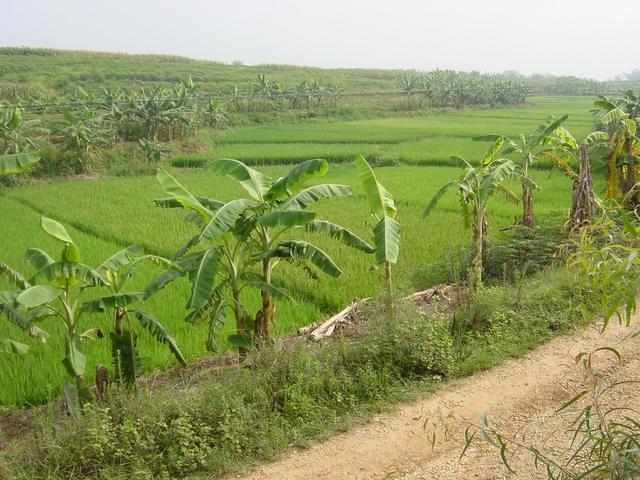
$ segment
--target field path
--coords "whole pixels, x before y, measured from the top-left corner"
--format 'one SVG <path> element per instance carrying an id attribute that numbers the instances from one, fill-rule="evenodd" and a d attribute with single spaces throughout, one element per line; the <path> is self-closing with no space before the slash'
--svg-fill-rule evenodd
<path id="1" fill-rule="evenodd" d="M 569 413 L 564 417 L 554 414 L 555 409 L 574 394 L 579 374 L 572 360 L 576 353 L 602 345 L 614 345 L 632 330 L 618 326 L 612 324 L 603 336 L 593 327 L 570 335 L 559 337 L 518 359 L 510 360 L 495 368 L 450 383 L 435 394 L 409 404 L 401 405 L 391 412 L 378 415 L 370 421 L 304 450 L 289 451 L 282 459 L 258 467 L 244 478 L 248 480 L 291 480 L 302 479 L 321 480 L 398 478 L 407 480 L 430 479 L 448 479 L 547 478 L 536 471 L 530 458 L 523 454 L 515 456 L 513 464 L 517 474 L 509 474 L 501 464 L 498 451 L 478 440 L 459 463 L 458 458 L 461 451 L 462 427 L 455 426 L 454 438 L 447 440 L 439 429 L 432 427 L 422 428 L 426 421 L 436 419 L 438 410 L 471 419 L 485 413 L 506 433 L 514 434 L 527 427 L 527 439 L 547 448 L 564 445 Z M 613 376 L 628 378 L 640 375 L 640 337 L 621 343 L 622 363 L 616 365 L 612 356 L 600 360 L 600 366 Z M 637 406 L 640 402 L 636 391 L 617 392 L 618 398 L 626 398 Z M 436 448 L 432 449 L 428 438 L 437 430 Z"/>

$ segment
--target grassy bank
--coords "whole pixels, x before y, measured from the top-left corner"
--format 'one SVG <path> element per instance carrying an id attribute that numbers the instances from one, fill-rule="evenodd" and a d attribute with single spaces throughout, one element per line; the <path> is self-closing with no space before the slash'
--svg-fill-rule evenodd
<path id="1" fill-rule="evenodd" d="M 42 418 L 36 417 L 30 433 L 0 453 L 0 476 L 29 479 L 80 478 L 210 478 L 247 469 L 258 462 L 272 459 L 289 447 L 297 447 L 340 430 L 396 402 L 437 389 L 443 381 L 490 367 L 512 356 L 518 356 L 555 335 L 566 332 L 583 322 L 578 308 L 587 299 L 566 270 L 548 270 L 525 280 L 521 288 L 498 286 L 485 290 L 470 299 L 461 299 L 455 309 L 433 308 L 424 316 L 411 305 L 402 303 L 393 322 L 382 311 L 372 306 L 363 313 L 370 320 L 343 337 L 321 344 L 309 345 L 300 340 L 282 343 L 248 359 L 251 369 L 227 366 L 196 373 L 175 373 L 157 387 L 135 396 L 116 394 L 105 407 L 92 406 L 82 419 L 58 419 L 53 406 Z"/>

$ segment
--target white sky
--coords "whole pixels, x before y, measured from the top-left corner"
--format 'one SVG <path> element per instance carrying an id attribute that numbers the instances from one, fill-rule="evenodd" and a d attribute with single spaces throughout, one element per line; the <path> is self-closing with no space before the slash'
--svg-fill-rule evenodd
<path id="1" fill-rule="evenodd" d="M 640 0 L 368 0 L 131 0 L 1 0 L 0 5 L 0 45 L 119 51 L 134 53 L 166 53 L 228 62 L 239 60 L 247 64 L 279 63 L 333 67 L 360 67 L 479 70 L 485 72 L 516 70 L 527 74 L 535 72 L 584 76 L 607 79 L 640 67 Z"/>

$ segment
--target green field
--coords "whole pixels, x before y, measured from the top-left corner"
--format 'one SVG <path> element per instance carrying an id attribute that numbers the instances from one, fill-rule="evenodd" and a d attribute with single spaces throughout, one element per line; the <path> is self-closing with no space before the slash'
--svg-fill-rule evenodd
<path id="1" fill-rule="evenodd" d="M 321 181 L 354 184 L 355 197 L 320 203 L 317 209 L 319 216 L 349 227 L 365 237 L 369 233 L 367 207 L 359 189 L 354 169 L 349 162 L 359 153 L 378 153 L 382 159 L 421 164 L 445 164 L 452 153 L 477 160 L 487 146 L 470 140 L 471 136 L 489 133 L 515 134 L 530 131 L 549 113 L 570 113 L 569 128 L 578 136 L 586 134 L 592 126 L 589 98 L 541 98 L 531 107 L 453 112 L 426 117 L 254 127 L 209 136 L 213 147 L 207 158 L 233 157 L 257 163 L 289 163 L 312 157 L 327 157 L 344 165 L 335 165 Z M 24 256 L 25 248 L 35 246 L 54 251 L 59 248 L 40 231 L 39 218 L 42 213 L 66 224 L 89 265 L 98 263 L 123 246 L 139 242 L 150 252 L 169 255 L 193 233 L 178 211 L 154 208 L 152 199 L 163 195 L 154 177 L 148 177 L 106 178 L 96 181 L 59 181 L 4 190 L 0 199 L 1 260 L 29 272 Z M 410 289 L 410 273 L 469 240 L 470 232 L 464 229 L 455 196 L 447 196 L 432 215 L 424 220 L 420 212 L 438 187 L 461 173 L 457 166 L 385 166 L 375 170 L 381 181 L 396 198 L 403 231 L 401 258 L 395 273 L 401 288 Z M 279 302 L 276 333 L 284 333 L 336 311 L 354 298 L 377 294 L 383 282 L 380 273 L 371 270 L 372 259 L 321 237 L 313 240 L 332 255 L 344 272 L 338 280 L 323 278 L 315 282 L 297 270 L 283 268 L 275 274 L 278 283 L 291 289 L 296 302 Z M 37 344 L 7 322 L 1 322 L 0 331 L 33 346 L 30 355 L 4 357 L 1 372 L 0 405 L 40 403 L 58 394 L 65 373 L 60 363 L 63 336 L 54 334 L 47 345 Z M 152 298 L 144 308 L 161 318 L 180 344 L 189 361 L 205 355 L 205 325 L 194 327 L 182 322 L 189 290 L 186 281 L 169 286 L 162 294 Z M 561 175 L 538 170 L 533 175 L 542 189 L 535 195 L 537 215 L 569 208 L 571 183 Z M 242 192 L 235 183 L 204 170 L 174 169 L 174 175 L 194 192 L 224 200 Z M 520 209 L 495 198 L 490 208 L 490 225 L 493 232 L 512 223 Z M 166 348 L 141 336 L 140 348 L 154 367 L 165 368 L 174 362 Z M 108 341 L 98 341 L 87 346 L 90 372 L 97 363 L 110 364 Z M 107 314 L 84 321 L 87 327 L 96 322 L 108 331 L 110 320 Z M 260 169 L 274 178 L 286 169 L 280 166 L 265 166 Z M 139 286 L 151 277 L 155 271 L 150 266 L 140 272 Z M 248 295 L 249 312 L 257 307 L 257 296 Z M 55 333 L 54 326 L 44 323 L 45 328 Z"/>
<path id="2" fill-rule="evenodd" d="M 427 116 L 411 118 L 388 118 L 348 121 L 322 121 L 291 125 L 262 126 L 201 133 L 200 138 L 210 144 L 210 151 L 189 155 L 180 155 L 176 158 L 199 158 L 204 159 L 233 158 L 257 165 L 295 163 L 308 158 L 326 158 L 333 163 L 350 162 L 360 153 L 381 162 L 397 162 L 422 165 L 452 165 L 449 157 L 453 154 L 460 155 L 470 160 L 478 159 L 486 149 L 486 145 L 472 140 L 474 136 L 496 133 L 512 136 L 533 131 L 549 114 L 570 116 L 566 125 L 578 138 L 590 132 L 593 126 L 593 118 L 590 111 L 593 99 L 588 97 L 533 97 L 529 105 L 523 107 L 474 109 L 458 111 L 447 111 Z"/>

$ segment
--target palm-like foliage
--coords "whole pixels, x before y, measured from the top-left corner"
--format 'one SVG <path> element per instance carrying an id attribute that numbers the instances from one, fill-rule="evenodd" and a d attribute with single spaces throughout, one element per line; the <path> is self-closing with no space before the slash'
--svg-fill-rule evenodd
<path id="1" fill-rule="evenodd" d="M 572 193 L 572 205 L 569 220 L 569 228 L 584 226 L 590 222 L 595 212 L 595 201 L 591 171 L 589 160 L 589 153 L 601 147 L 608 137 L 606 132 L 597 131 L 590 133 L 580 144 L 568 130 L 563 127 L 558 127 L 553 134 L 554 149 L 546 154 L 563 173 L 571 179 L 573 184 Z M 577 169 L 572 168 L 572 164 L 577 165 Z"/>
<path id="2" fill-rule="evenodd" d="M 192 294 L 187 306 L 191 311 L 187 319 L 193 321 L 208 318 L 210 325 L 209 348 L 214 350 L 217 330 L 226 318 L 226 310 L 232 310 L 236 323 L 236 334 L 230 339 L 241 346 L 248 346 L 251 334 L 259 344 L 269 337 L 269 330 L 275 319 L 275 299 L 287 296 L 284 291 L 273 284 L 272 272 L 282 260 L 300 266 L 314 276 L 316 269 L 335 278 L 342 272 L 335 263 L 321 248 L 306 241 L 294 238 L 295 232 L 313 232 L 326 234 L 352 247 L 373 254 L 374 248 L 348 230 L 336 224 L 318 219 L 308 208 L 321 200 L 351 195 L 351 189 L 348 185 L 324 184 L 305 187 L 307 181 L 325 174 L 328 169 L 327 160 L 308 160 L 294 167 L 284 176 L 274 180 L 236 160 L 225 159 L 213 162 L 211 168 L 217 173 L 231 177 L 239 183 L 248 194 L 248 198 L 237 198 L 226 203 L 208 198 L 194 196 L 167 172 L 161 169 L 158 174 L 159 181 L 170 198 L 155 201 L 161 206 L 182 207 L 191 210 L 186 217 L 197 225 L 200 232 L 178 251 L 176 257 L 181 259 L 192 283 Z M 253 318 L 247 313 L 240 294 L 247 286 L 261 291 L 262 307 Z M 199 252 L 187 253 L 197 246 L 202 246 Z"/>
<path id="3" fill-rule="evenodd" d="M 36 149 L 36 144 L 32 136 L 41 133 L 46 133 L 45 129 L 39 127 L 39 120 L 24 120 L 23 115 L 23 110 L 18 107 L 3 110 L 0 116 L 0 139 L 3 143 L 3 154 L 22 153 Z"/>
<path id="4" fill-rule="evenodd" d="M 609 142 L 610 150 L 607 160 L 607 192 L 606 197 L 610 199 L 616 199 L 621 193 L 626 196 L 636 185 L 637 170 L 636 159 L 640 150 L 640 142 L 637 136 L 637 120 L 640 115 L 640 100 L 630 91 L 620 98 L 612 100 L 602 96 L 594 103 L 597 109 L 601 114 L 598 120 L 609 132 Z M 637 204 L 637 196 L 631 192 L 631 200 L 633 205 Z"/>
<path id="5" fill-rule="evenodd" d="M 356 161 L 356 166 L 360 180 L 364 189 L 365 196 L 369 205 L 370 213 L 375 223 L 372 230 L 374 243 L 376 263 L 385 267 L 385 282 L 388 296 L 392 294 L 392 265 L 397 263 L 400 246 L 400 224 L 396 221 L 397 211 L 392 195 L 379 183 L 371 167 L 362 155 Z"/>
<path id="6" fill-rule="evenodd" d="M 40 155 L 36 153 L 21 153 L 23 154 L 0 155 L 0 175 L 20 173 L 30 168 L 38 162 L 40 161 Z"/>
<path id="7" fill-rule="evenodd" d="M 86 358 L 82 350 L 82 341 L 100 339 L 103 335 L 99 329 L 93 328 L 81 332 L 82 321 L 86 314 L 114 309 L 117 317 L 123 312 L 127 315 L 126 306 L 145 299 L 153 292 L 123 292 L 122 288 L 135 269 L 135 256 L 141 253 L 137 247 L 130 247 L 114 255 L 96 269 L 82 263 L 79 249 L 65 228 L 59 223 L 43 216 L 42 228 L 50 236 L 64 245 L 60 260 L 56 261 L 44 250 L 33 248 L 27 250 L 26 257 L 37 272 L 29 279 L 1 264 L 0 270 L 8 276 L 17 288 L 0 292 L 0 310 L 14 323 L 35 337 L 46 338 L 47 334 L 37 326 L 36 321 L 52 316 L 60 321 L 65 330 L 65 354 L 63 363 L 68 375 L 64 389 L 66 402 L 71 412 L 76 413 L 84 402 L 90 402 L 92 398 L 85 382 Z M 137 312 L 141 324 L 157 339 L 167 344 L 180 360 L 185 362 L 175 342 L 158 321 L 143 313 Z M 109 294 L 84 300 L 86 292 L 95 287 L 106 287 L 112 290 Z M 127 264 L 129 268 L 119 279 L 118 274 Z"/>
<path id="8" fill-rule="evenodd" d="M 522 134 L 516 139 L 501 135 L 487 135 L 476 137 L 472 140 L 479 141 L 494 141 L 493 149 L 499 145 L 503 150 L 504 155 L 513 155 L 521 166 L 523 171 L 522 192 L 522 201 L 523 207 L 522 224 L 528 227 L 534 227 L 534 213 L 533 209 L 532 184 L 529 179 L 529 169 L 536 161 L 544 156 L 553 149 L 552 140 L 552 134 L 569 116 L 565 115 L 557 119 L 552 114 L 531 134 L 527 136 Z"/>
<path id="9" fill-rule="evenodd" d="M 493 158 L 500 147 L 493 145 L 478 166 L 474 166 L 461 157 L 451 157 L 460 160 L 466 168 L 459 180 L 449 182 L 439 189 L 429 203 L 424 211 L 424 216 L 429 214 L 448 190 L 454 187 L 459 198 L 465 222 L 471 224 L 473 233 L 474 252 L 473 273 L 471 280 L 473 288 L 480 288 L 482 283 L 483 259 L 485 240 L 488 233 L 487 210 L 487 203 L 490 197 L 497 192 L 513 203 L 518 203 L 518 198 L 505 184 L 506 180 L 516 178 L 534 185 L 526 176 L 523 169 L 512 161 L 504 158 Z M 500 145 L 501 140 L 495 145 Z"/>

